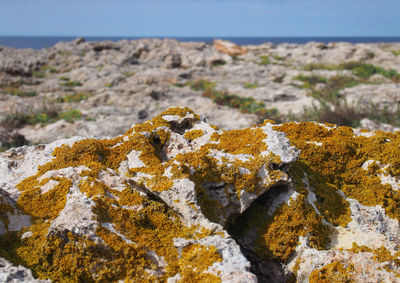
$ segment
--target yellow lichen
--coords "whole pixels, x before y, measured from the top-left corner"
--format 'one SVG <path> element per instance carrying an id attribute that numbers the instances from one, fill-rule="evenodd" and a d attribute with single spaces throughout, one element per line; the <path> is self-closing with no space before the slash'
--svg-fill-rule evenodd
<path id="1" fill-rule="evenodd" d="M 316 213 L 312 206 L 308 204 L 302 195 L 299 195 L 295 200 L 291 200 L 289 204 L 283 203 L 275 212 L 273 216 L 269 218 L 266 224 L 266 228 L 261 231 L 258 242 L 259 253 L 277 258 L 282 261 L 287 261 L 297 245 L 298 245 L 300 236 L 307 236 L 311 247 L 318 249 L 322 249 L 326 247 L 329 242 L 329 235 L 330 231 L 328 226 L 321 223 L 322 217 Z"/>
<path id="2" fill-rule="evenodd" d="M 182 254 L 178 262 L 180 267 L 182 276 L 180 281 L 183 282 L 221 282 L 221 279 L 217 276 L 213 274 L 205 272 L 213 263 L 222 261 L 221 257 L 218 252 L 215 246 L 204 247 L 198 244 L 192 244 L 183 248 Z"/>
<path id="3" fill-rule="evenodd" d="M 184 137 L 189 140 L 190 140 L 190 141 L 195 139 L 204 135 L 204 134 L 203 130 L 198 129 L 196 130 L 192 130 L 185 132 Z"/>
<path id="4" fill-rule="evenodd" d="M 313 186 L 317 189 L 316 193 L 318 196 L 318 189 L 329 184 L 333 188 L 332 192 L 337 189 L 345 193 L 346 197 L 355 198 L 365 206 L 381 205 L 390 217 L 400 220 L 400 191 L 393 190 L 389 184 L 382 184 L 375 167 L 369 167 L 367 171 L 361 167 L 368 160 L 372 160 L 388 166 L 387 171 L 393 176 L 400 176 L 400 132 L 392 133 L 376 132 L 372 137 L 360 136 L 355 136 L 351 128 L 345 127 L 327 128 L 326 126 L 314 123 L 288 123 L 280 126 L 275 126 L 275 129 L 286 133 L 292 144 L 301 149 L 301 153 L 299 162 L 306 172 L 313 176 L 314 182 Z M 331 206 L 330 211 L 337 211 L 341 205 L 341 211 L 345 212 L 347 204 L 336 201 L 336 208 Z M 342 213 L 338 213 L 344 216 L 343 220 L 336 223 L 344 226 L 349 218 Z M 314 145 L 314 141 L 322 144 Z"/>
<path id="5" fill-rule="evenodd" d="M 10 234 L 0 237 L 1 255 L 28 267 L 40 278 L 63 282 L 92 282 L 117 281 L 123 279 L 133 282 L 163 280 L 180 273 L 186 278 L 191 272 L 178 264 L 190 255 L 199 255 L 198 260 L 192 263 L 196 278 L 217 281 L 217 276 L 202 272 L 215 261 L 219 261 L 220 257 L 213 247 L 196 248 L 187 252 L 185 257 L 180 258 L 173 239 L 177 237 L 192 238 L 195 234 L 197 239 L 214 234 L 211 230 L 197 233 L 198 227 L 187 227 L 180 221 L 180 216 L 164 204 L 140 195 L 136 189 L 126 182 L 123 188 L 118 190 L 110 188 L 98 179 L 100 173 L 111 169 L 116 171 L 132 150 L 141 151 L 140 158 L 146 166 L 137 171 L 131 170 L 132 174 L 139 171 L 150 174 L 150 178 L 144 178 L 142 184 L 155 191 L 168 190 L 172 185 L 174 180 L 162 175 L 169 166 L 175 177 L 180 177 L 185 174 L 186 167 L 181 167 L 171 162 L 162 160 L 162 148 L 169 142 L 171 130 L 167 127 L 176 127 L 163 119 L 163 115 L 176 115 L 183 117 L 193 112 L 180 108 L 164 112 L 150 122 L 135 126 L 135 130 L 130 130 L 123 136 L 112 139 L 88 139 L 77 141 L 72 146 L 64 145 L 54 150 L 52 160 L 39 167 L 36 174 L 21 181 L 16 187 L 22 192 L 17 204 L 24 213 L 34 216 L 32 225 L 22 230 L 17 237 L 28 231 L 32 234 L 23 240 L 12 245 L 7 240 Z M 50 179 L 41 177 L 47 172 L 64 168 L 80 166 L 88 167 L 79 174 L 81 179 L 77 188 L 96 203 L 93 212 L 100 225 L 96 232 L 96 236 L 103 240 L 106 246 L 84 236 L 80 236 L 68 231 L 49 232 L 51 220 L 55 219 L 64 207 L 72 181 L 64 177 L 53 177 L 57 184 L 47 192 L 42 192 L 42 188 Z M 153 251 L 166 262 L 165 270 L 158 276 L 152 275 L 146 271 L 158 268 L 148 256 L 148 251 Z M 146 134 L 139 133 L 147 129 L 151 131 Z M 107 225 L 112 225 L 113 231 L 109 230 Z M 198 115 L 193 115 L 194 120 L 199 119 Z"/>
<path id="6" fill-rule="evenodd" d="M 354 266 L 351 264 L 345 264 L 339 261 L 335 261 L 328 264 L 321 268 L 322 269 L 315 270 L 310 274 L 309 279 L 309 283 L 349 283 L 356 282 L 354 274 Z"/>

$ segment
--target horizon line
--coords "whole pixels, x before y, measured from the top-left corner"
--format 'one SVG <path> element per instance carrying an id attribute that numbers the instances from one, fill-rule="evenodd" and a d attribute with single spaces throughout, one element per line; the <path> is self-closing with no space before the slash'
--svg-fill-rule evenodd
<path id="1" fill-rule="evenodd" d="M 1 35 L 0 33 L 0 37 L 51 37 L 55 38 L 60 37 L 81 38 L 79 37 L 88 38 L 100 37 L 109 38 L 170 38 L 318 38 L 355 38 L 393 38 L 397 37 L 400 38 L 400 35 L 338 35 L 296 35 L 278 35 L 272 35 L 266 36 L 260 35 L 256 36 L 252 36 L 244 35 L 246 36 L 238 35 L 232 36 L 228 35 L 220 36 L 211 35 L 205 36 L 198 36 L 200 35 L 190 36 L 185 35 L 183 36 L 170 36 L 172 35 L 165 36 L 157 35 L 159 36 L 147 35 Z"/>

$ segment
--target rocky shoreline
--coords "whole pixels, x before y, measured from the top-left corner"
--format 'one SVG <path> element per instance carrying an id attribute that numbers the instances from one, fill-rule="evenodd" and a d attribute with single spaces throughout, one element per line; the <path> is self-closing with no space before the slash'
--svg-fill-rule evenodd
<path id="1" fill-rule="evenodd" d="M 112 42 L 85 42 L 82 37 L 70 42 L 61 42 L 50 48 L 37 50 L 0 47 L 0 136 L 3 149 L 24 144 L 46 143 L 62 138 L 76 135 L 85 136 L 121 135 L 133 124 L 153 117 L 170 106 L 189 106 L 223 129 L 242 128 L 266 119 L 282 121 L 314 120 L 371 129 L 395 130 L 400 122 L 398 105 L 400 88 L 400 44 L 389 44 L 309 43 L 305 45 L 295 44 L 265 44 L 254 46 L 240 46 L 224 41 L 215 41 L 213 45 L 197 42 L 179 42 L 175 40 L 144 39 L 140 40 Z"/>

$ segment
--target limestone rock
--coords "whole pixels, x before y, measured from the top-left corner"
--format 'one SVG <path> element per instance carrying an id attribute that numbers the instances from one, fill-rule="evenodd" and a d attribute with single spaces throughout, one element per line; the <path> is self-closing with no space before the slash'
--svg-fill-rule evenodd
<path id="1" fill-rule="evenodd" d="M 236 131 L 224 132 L 206 123 L 197 115 L 185 108 L 171 108 L 150 121 L 135 125 L 125 135 L 114 138 L 75 138 L 60 141 L 47 145 L 12 149 L 1 155 L 0 162 L 3 195 L 1 205 L 4 215 L 1 219 L 4 241 L 21 241 L 17 252 L 11 244 L 3 244 L 7 260 L 16 260 L 6 255 L 16 252 L 23 263 L 42 279 L 60 280 L 67 278 L 74 281 L 85 279 L 90 281 L 126 279 L 133 280 L 167 280 L 171 282 L 196 278 L 204 280 L 221 280 L 225 282 L 256 282 L 256 276 L 249 272 L 250 264 L 224 228 L 252 204 L 256 198 L 275 185 L 288 183 L 287 165 L 298 158 L 298 152 L 291 146 L 283 133 L 275 131 L 270 124 Z"/>
<path id="2" fill-rule="evenodd" d="M 242 55 L 247 53 L 247 49 L 244 47 L 238 46 L 238 45 L 228 41 L 224 40 L 214 40 L 213 46 L 214 46 L 215 50 L 216 48 L 219 52 L 224 53 L 230 55 Z"/>

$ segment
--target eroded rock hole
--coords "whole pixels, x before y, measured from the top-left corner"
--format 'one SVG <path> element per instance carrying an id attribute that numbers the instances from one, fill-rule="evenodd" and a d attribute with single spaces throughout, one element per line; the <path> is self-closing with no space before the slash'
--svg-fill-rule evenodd
<path id="1" fill-rule="evenodd" d="M 284 265 L 275 259 L 261 255 L 257 251 L 259 235 L 265 227 L 267 221 L 273 212 L 273 207 L 277 207 L 287 199 L 289 195 L 289 189 L 288 185 L 278 185 L 273 187 L 256 199 L 244 213 L 231 222 L 227 229 L 229 233 L 239 245 L 242 252 L 246 258 L 250 261 L 251 265 L 250 271 L 256 275 L 259 282 L 276 282 L 281 283 L 288 282 L 294 275 L 286 269 Z"/>
<path id="2" fill-rule="evenodd" d="M 193 127 L 193 123 L 194 123 L 193 119 L 186 118 L 188 119 L 184 119 L 179 123 L 176 121 L 170 121 L 171 130 L 176 133 L 183 134 L 185 133 L 185 131 Z"/>

